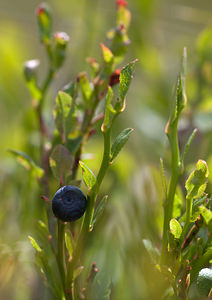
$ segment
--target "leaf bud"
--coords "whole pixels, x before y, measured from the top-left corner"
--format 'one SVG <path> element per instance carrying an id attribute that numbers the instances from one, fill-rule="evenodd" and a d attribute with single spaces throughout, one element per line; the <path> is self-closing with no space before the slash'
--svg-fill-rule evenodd
<path id="1" fill-rule="evenodd" d="M 49 44 L 51 39 L 52 33 L 52 23 L 51 10 L 48 4 L 44 3 L 42 3 L 37 9 L 37 11 L 36 11 L 39 29 L 40 35 L 40 39 L 43 44 Z"/>
<path id="2" fill-rule="evenodd" d="M 54 64 L 56 69 L 60 68 L 62 65 L 65 59 L 66 55 L 66 51 L 67 45 L 70 39 L 67 33 L 63 32 L 56 32 L 54 35 L 55 46 L 54 55 Z"/>
<path id="3" fill-rule="evenodd" d="M 37 71 L 38 65 L 39 67 L 40 61 L 38 59 L 35 59 L 27 61 L 24 63 L 24 75 L 27 82 L 34 81 L 36 81 Z"/>

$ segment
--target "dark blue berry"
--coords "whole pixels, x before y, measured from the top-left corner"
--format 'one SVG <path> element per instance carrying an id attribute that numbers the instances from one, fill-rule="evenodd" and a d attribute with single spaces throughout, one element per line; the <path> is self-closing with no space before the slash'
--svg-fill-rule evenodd
<path id="1" fill-rule="evenodd" d="M 56 192 L 53 198 L 52 203 L 52 209 L 55 216 L 62 221 L 67 222 L 75 221 L 76 220 L 83 216 L 84 213 L 86 209 L 87 202 L 86 197 L 82 191 L 77 187 L 70 185 L 61 188 Z"/>

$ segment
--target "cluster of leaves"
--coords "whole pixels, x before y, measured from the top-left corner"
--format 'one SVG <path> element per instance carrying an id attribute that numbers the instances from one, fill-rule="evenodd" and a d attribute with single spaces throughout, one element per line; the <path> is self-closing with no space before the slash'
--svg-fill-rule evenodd
<path id="1" fill-rule="evenodd" d="M 177 299 L 188 299 L 188 295 L 195 289 L 195 285 L 198 275 L 202 268 L 211 265 L 212 261 L 212 203 L 211 199 L 205 191 L 207 186 L 209 173 L 207 163 L 201 159 L 196 163 L 196 168 L 189 176 L 185 184 L 186 195 L 185 198 L 186 207 L 184 211 L 180 198 L 177 192 L 177 186 L 183 171 L 184 158 L 198 129 L 194 130 L 188 139 L 181 154 L 179 149 L 178 130 L 178 121 L 187 101 L 185 91 L 185 76 L 186 54 L 186 49 L 184 49 L 183 60 L 183 68 L 177 82 L 176 101 L 170 116 L 170 119 L 166 127 L 166 133 L 170 141 L 172 163 L 171 176 L 169 184 L 167 189 L 166 178 L 164 172 L 163 162 L 161 159 L 161 166 L 165 198 L 164 205 L 164 221 L 162 245 L 161 256 L 159 253 L 148 240 L 144 240 L 144 246 L 150 254 L 154 261 L 155 267 L 166 277 L 168 287 L 165 293 L 166 297 L 173 297 Z M 207 278 L 208 282 L 204 290 L 201 294 L 206 296 L 211 294 L 212 283 Z"/>

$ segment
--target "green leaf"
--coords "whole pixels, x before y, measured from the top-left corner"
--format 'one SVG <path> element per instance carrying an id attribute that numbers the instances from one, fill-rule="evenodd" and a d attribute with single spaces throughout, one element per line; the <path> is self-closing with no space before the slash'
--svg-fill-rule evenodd
<path id="1" fill-rule="evenodd" d="M 182 232 L 182 228 L 180 224 L 177 220 L 173 218 L 173 219 L 170 220 L 170 231 L 172 235 L 173 235 L 175 239 L 180 239 Z"/>
<path id="2" fill-rule="evenodd" d="M 107 47 L 102 43 L 100 43 L 100 44 L 102 51 L 104 61 L 106 64 L 110 64 L 113 63 L 114 56 L 113 55 L 113 54 L 109 48 Z"/>
<path id="3" fill-rule="evenodd" d="M 199 211 L 202 216 L 204 219 L 207 225 L 209 224 L 209 223 L 212 219 L 212 211 L 211 211 L 202 205 L 200 206 L 199 207 Z"/>
<path id="4" fill-rule="evenodd" d="M 200 214 L 199 207 L 200 205 L 204 205 L 205 203 L 206 198 L 207 200 L 207 196 L 206 194 L 202 194 L 204 195 L 200 198 L 197 198 L 193 200 L 192 207 L 192 211 L 191 222 L 195 222 L 197 218 L 198 218 Z M 186 218 L 186 214 L 185 213 L 181 216 L 180 221 L 180 223 L 185 222 Z"/>
<path id="5" fill-rule="evenodd" d="M 208 167 L 205 161 L 201 160 L 199 160 L 196 165 L 197 170 L 193 171 L 190 175 L 186 182 L 186 184 L 185 186 L 187 191 L 187 195 L 186 197 L 190 199 L 196 198 L 200 198 L 203 194 L 206 188 L 207 184 L 208 177 L 209 173 Z"/>
<path id="6" fill-rule="evenodd" d="M 91 102 L 91 99 L 93 92 L 91 85 L 87 77 L 86 73 L 83 72 L 78 75 L 78 79 L 81 90 L 84 103 L 86 107 L 90 107 L 89 106 Z"/>
<path id="7" fill-rule="evenodd" d="M 174 123 L 175 121 L 179 119 L 181 113 L 185 106 L 186 106 L 187 100 L 185 89 L 185 76 L 186 68 L 187 52 L 185 47 L 183 52 L 182 67 L 181 72 L 180 74 L 177 81 L 176 96 L 175 105 L 171 116 L 170 123 Z"/>
<path id="8" fill-rule="evenodd" d="M 110 122 L 111 106 L 111 102 L 113 98 L 113 91 L 111 87 L 109 85 L 108 90 L 106 96 L 105 111 L 104 116 L 104 120 L 102 130 L 103 132 L 109 128 Z"/>
<path id="9" fill-rule="evenodd" d="M 114 56 L 110 49 L 105 46 L 105 45 L 101 43 L 100 45 L 102 50 L 103 58 L 105 63 L 104 68 L 102 75 L 104 78 L 104 74 L 105 72 L 106 76 L 108 75 L 110 76 L 113 71 L 114 65 Z"/>
<path id="10" fill-rule="evenodd" d="M 136 60 L 135 60 L 131 62 L 126 66 L 124 67 L 120 73 L 120 78 L 119 76 L 120 83 L 119 90 L 119 94 L 122 101 L 122 102 L 124 101 L 130 85 L 133 75 L 133 74 L 135 67 L 135 63 L 138 61 Z"/>
<path id="11" fill-rule="evenodd" d="M 207 195 L 204 195 L 200 198 L 194 199 L 192 206 L 192 216 L 191 221 L 193 221 L 193 222 L 197 219 L 200 214 L 199 206 L 200 208 L 200 206 L 205 204 L 207 197 Z"/>
<path id="12" fill-rule="evenodd" d="M 32 236 L 28 236 L 29 239 L 31 244 L 36 251 L 38 252 L 42 252 L 42 250 L 35 240 Z"/>
<path id="13" fill-rule="evenodd" d="M 111 148 L 111 157 L 110 162 L 113 162 L 116 157 L 119 153 L 126 143 L 130 135 L 134 129 L 130 128 L 126 128 L 128 129 L 125 129 L 118 135 L 113 144 Z"/>
<path id="14" fill-rule="evenodd" d="M 44 170 L 35 164 L 35 163 L 30 156 L 25 153 L 21 151 L 11 150 L 7 150 L 14 155 L 19 163 L 29 171 L 31 171 L 34 176 L 39 179 L 43 177 L 44 173 Z"/>
<path id="15" fill-rule="evenodd" d="M 70 133 L 71 132 L 75 129 L 76 123 L 76 117 L 75 106 L 70 95 L 60 90 L 56 99 L 56 107 L 54 111 L 55 120 L 56 126 L 62 138 L 62 140 L 64 143 L 67 139 Z"/>
<path id="16" fill-rule="evenodd" d="M 74 246 L 74 241 L 72 236 L 72 232 L 71 234 L 70 230 L 66 230 L 65 235 L 65 241 L 66 247 L 69 253 L 70 257 L 72 257 L 73 252 L 74 248 L 75 244 Z"/>
<path id="17" fill-rule="evenodd" d="M 49 161 L 51 169 L 55 177 L 60 180 L 65 184 L 67 178 L 70 174 L 73 161 L 73 157 L 69 151 L 66 147 L 60 144 L 58 144 L 53 150 L 50 156 Z"/>
<path id="18" fill-rule="evenodd" d="M 96 178 L 92 171 L 81 161 L 79 163 L 81 168 L 82 168 L 83 179 L 87 187 L 90 189 L 94 186 L 96 182 Z"/>
<path id="19" fill-rule="evenodd" d="M 93 218 L 91 222 L 91 225 L 90 226 L 92 230 L 93 228 L 101 215 L 102 215 L 103 212 L 106 204 L 107 203 L 108 195 L 105 195 L 98 205 L 94 212 Z"/>

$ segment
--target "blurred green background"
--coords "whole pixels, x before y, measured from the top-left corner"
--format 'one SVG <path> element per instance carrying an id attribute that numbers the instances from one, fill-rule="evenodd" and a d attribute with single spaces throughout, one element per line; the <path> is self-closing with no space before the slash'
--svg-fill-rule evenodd
<path id="1" fill-rule="evenodd" d="M 212 171 L 212 157 L 211 153 L 212 137 L 212 32 L 210 28 L 212 17 L 212 4 L 210 0 L 199 1 L 187 0 L 128 0 L 128 6 L 132 14 L 132 21 L 129 33 L 131 44 L 122 66 L 135 58 L 139 59 L 134 77 L 127 99 L 127 109 L 119 119 L 115 128 L 114 136 L 126 127 L 136 128 L 126 147 L 108 173 L 103 183 L 101 194 L 109 194 L 109 201 L 104 214 L 88 244 L 87 266 L 96 260 L 99 270 L 94 299 L 106 299 L 107 287 L 112 285 L 114 299 L 159 299 L 161 279 L 154 280 L 154 272 L 148 256 L 143 247 L 142 238 L 148 238 L 157 246 L 160 242 L 162 223 L 162 210 L 161 206 L 163 195 L 159 167 L 159 158 L 164 157 L 167 177 L 169 176 L 170 160 L 167 141 L 164 130 L 174 98 L 174 91 L 177 75 L 180 69 L 181 56 L 184 45 L 188 50 L 188 66 L 187 87 L 188 105 L 180 124 L 180 137 L 182 145 L 193 128 L 197 127 L 199 131 L 187 156 L 186 168 L 182 180 L 181 194 L 184 194 L 183 183 L 190 169 L 199 158 L 206 160 Z M 0 299 L 43 299 L 50 297 L 44 290 L 34 267 L 34 252 L 29 243 L 27 237 L 32 231 L 39 214 L 40 196 L 39 187 L 29 175 L 8 153 L 7 148 L 25 151 L 36 160 L 38 156 L 39 136 L 30 97 L 23 78 L 23 63 L 27 60 L 37 58 L 41 59 L 40 78 L 44 78 L 47 65 L 44 48 L 40 45 L 35 14 L 35 9 L 41 1 L 9 0 L 0 0 L 0 126 L 1 130 L 0 149 L 0 187 L 1 191 L 0 210 Z M 52 0 L 48 2 L 52 7 L 55 30 L 65 31 L 71 36 L 66 63 L 60 71 L 49 92 L 45 110 L 45 117 L 49 126 L 54 126 L 52 112 L 57 92 L 67 83 L 75 78 L 80 71 L 90 71 L 85 58 L 91 56 L 100 59 L 100 42 L 105 42 L 107 31 L 114 26 L 116 9 L 114 0 L 66 0 L 60 1 Z M 101 159 L 102 137 L 99 132 L 86 146 L 85 152 L 94 154 L 94 159 L 85 161 L 92 170 L 97 171 Z M 212 191 L 212 177 L 211 175 L 208 192 Z M 52 186 L 52 195 L 58 190 Z"/>

